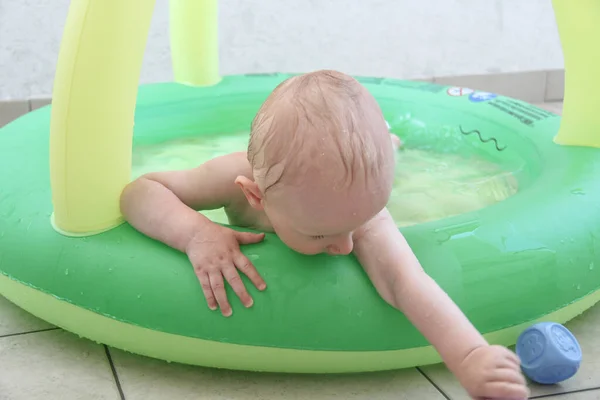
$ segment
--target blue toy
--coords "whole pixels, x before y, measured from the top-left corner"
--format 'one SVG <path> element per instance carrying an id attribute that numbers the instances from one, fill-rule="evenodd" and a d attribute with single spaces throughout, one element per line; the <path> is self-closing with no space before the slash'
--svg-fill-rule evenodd
<path id="1" fill-rule="evenodd" d="M 582 357 L 580 345 L 572 333 L 560 323 L 544 322 L 533 325 L 522 332 L 517 341 L 516 352 L 521 360 L 523 373 L 533 381 L 542 384 L 556 384 L 573 376 L 579 369 Z"/>

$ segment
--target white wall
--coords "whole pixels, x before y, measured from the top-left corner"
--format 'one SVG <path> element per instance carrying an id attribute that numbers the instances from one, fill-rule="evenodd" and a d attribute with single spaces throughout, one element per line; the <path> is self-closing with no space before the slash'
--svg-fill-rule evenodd
<path id="1" fill-rule="evenodd" d="M 220 49 L 222 74 L 283 71 L 299 72 L 322 68 L 335 68 L 352 74 L 396 77 L 405 79 L 563 68 L 563 60 L 551 0 L 244 0 L 222 0 L 220 4 Z M 70 0 L 0 0 L 0 99 L 25 98 L 51 95 L 54 69 Z M 168 0 L 157 0 L 141 80 L 147 82 L 171 80 L 168 35 Z"/>

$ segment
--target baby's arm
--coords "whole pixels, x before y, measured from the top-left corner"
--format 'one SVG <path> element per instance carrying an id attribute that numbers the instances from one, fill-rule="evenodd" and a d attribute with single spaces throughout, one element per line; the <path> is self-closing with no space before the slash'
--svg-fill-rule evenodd
<path id="1" fill-rule="evenodd" d="M 141 232 L 183 252 L 191 238 L 203 227 L 212 222 L 196 210 L 216 209 L 227 206 L 236 188 L 234 184 L 235 172 L 239 173 L 238 158 L 232 154 L 210 160 L 195 168 L 185 170 L 154 172 L 148 173 L 138 178 L 125 187 L 120 200 L 121 211 L 128 222 Z"/>
<path id="2" fill-rule="evenodd" d="M 265 236 L 246 232 L 237 232 L 214 223 L 196 211 L 226 207 L 239 191 L 234 182 L 236 177 L 246 172 L 249 167 L 245 158 L 237 154 L 231 154 L 210 160 L 196 168 L 178 171 L 155 172 L 144 175 L 127 185 L 121 196 L 121 210 L 126 220 L 134 227 L 141 232 L 187 254 L 201 283 L 208 305 L 212 309 L 216 309 L 218 304 L 224 315 L 231 315 L 231 309 L 226 297 L 223 278 L 227 280 L 245 305 L 249 306 L 253 303 L 235 268 L 243 271 L 259 289 L 263 289 L 266 285 L 252 264 L 239 250 L 239 244 L 247 244 L 259 242 Z"/>
<path id="3" fill-rule="evenodd" d="M 448 367 L 456 376 L 471 396 L 491 398 L 526 398 L 528 392 L 519 369 L 519 360 L 513 353 L 502 347 L 490 346 L 451 299 L 423 269 L 386 209 L 355 234 L 354 242 L 356 255 L 370 277 L 381 296 L 390 304 L 402 311 L 415 326 L 437 350 Z"/>

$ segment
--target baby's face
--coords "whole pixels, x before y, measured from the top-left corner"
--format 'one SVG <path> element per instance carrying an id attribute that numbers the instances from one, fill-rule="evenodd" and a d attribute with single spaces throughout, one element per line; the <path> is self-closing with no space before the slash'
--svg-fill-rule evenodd
<path id="1" fill-rule="evenodd" d="M 264 201 L 264 209 L 278 237 L 289 247 L 298 252 L 309 255 L 323 253 L 335 255 L 343 255 L 351 253 L 353 249 L 352 233 L 380 212 L 385 206 L 389 197 L 389 189 L 382 187 L 376 187 L 372 185 L 368 188 L 361 184 L 354 184 L 349 187 L 338 191 L 316 185 L 302 185 L 305 187 L 284 187 Z"/>

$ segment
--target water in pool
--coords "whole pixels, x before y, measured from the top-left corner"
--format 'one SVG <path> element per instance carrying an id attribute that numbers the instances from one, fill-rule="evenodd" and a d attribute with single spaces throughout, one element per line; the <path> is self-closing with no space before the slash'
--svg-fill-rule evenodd
<path id="1" fill-rule="evenodd" d="M 510 172 L 504 171 L 497 165 L 486 160 L 474 157 L 468 159 L 457 155 L 435 153 L 417 149 L 405 149 L 398 152 L 396 159 L 396 177 L 388 208 L 399 226 L 406 226 L 430 221 L 479 209 L 498 202 L 516 193 L 516 180 Z M 135 146 L 133 154 L 133 179 L 147 172 L 162 170 L 184 169 L 194 167 L 209 159 L 235 151 L 243 151 L 247 148 L 248 132 L 239 134 L 219 136 L 209 139 L 203 137 L 179 139 L 152 145 Z M 227 218 L 223 210 L 202 211 L 209 218 L 220 223 L 227 223 Z"/>

